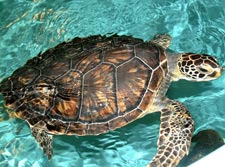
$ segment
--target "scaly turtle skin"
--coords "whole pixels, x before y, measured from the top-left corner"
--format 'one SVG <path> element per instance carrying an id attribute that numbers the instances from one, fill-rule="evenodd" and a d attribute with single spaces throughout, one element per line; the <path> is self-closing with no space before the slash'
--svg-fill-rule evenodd
<path id="1" fill-rule="evenodd" d="M 161 111 L 161 120 L 158 144 L 158 152 L 148 166 L 176 166 L 189 149 L 193 130 L 193 121 L 190 114 L 184 105 L 177 101 L 171 100 L 165 97 L 166 92 L 171 82 L 181 79 L 185 79 L 193 81 L 206 81 L 218 78 L 221 74 L 222 70 L 215 58 L 205 55 L 188 53 L 182 54 L 175 54 L 167 50 L 172 38 L 166 34 L 155 36 L 151 41 L 145 42 L 143 40 L 126 36 L 120 36 L 114 35 L 110 37 L 100 36 L 94 36 L 86 38 L 76 38 L 69 42 L 62 43 L 30 60 L 22 67 L 17 70 L 9 77 L 3 80 L 0 86 L 0 91 L 4 97 L 6 106 L 14 110 L 17 117 L 27 121 L 29 123 L 33 135 L 49 159 L 52 157 L 52 142 L 54 134 L 79 135 L 95 135 L 119 128 L 152 112 Z"/>

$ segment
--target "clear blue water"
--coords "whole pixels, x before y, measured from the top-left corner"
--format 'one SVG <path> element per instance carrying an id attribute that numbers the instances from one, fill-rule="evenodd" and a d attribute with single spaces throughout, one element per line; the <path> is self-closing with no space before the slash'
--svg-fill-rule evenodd
<path id="1" fill-rule="evenodd" d="M 169 33 L 173 38 L 172 44 L 170 48 L 178 52 L 189 52 L 206 53 L 215 55 L 222 64 L 225 65 L 225 47 L 224 43 L 225 39 L 225 1 L 221 0 L 205 0 L 204 2 L 196 0 L 93 0 L 89 1 L 83 0 L 32 0 L 0 0 L 0 81 L 11 74 L 14 70 L 21 66 L 29 59 L 35 56 L 40 52 L 52 47 L 61 42 L 78 36 L 82 37 L 95 34 L 105 34 L 110 32 L 129 35 L 147 40 L 157 33 Z M 59 167 L 63 166 L 72 167 L 112 167 L 145 166 L 154 155 L 156 151 L 159 123 L 159 114 L 150 115 L 127 126 L 115 131 L 95 137 L 57 136 L 54 139 L 54 156 L 52 160 L 48 161 L 31 135 L 29 128 L 25 122 L 14 118 L 9 118 L 3 105 L 2 96 L 0 98 L 0 166 L 7 167 L 48 167 Z M 225 109 L 225 74 L 219 79 L 213 82 L 201 83 L 193 83 L 182 81 L 173 84 L 168 92 L 168 96 L 182 101 L 189 109 L 195 120 L 195 133 L 204 129 L 216 129 L 225 139 L 225 119 L 224 115 Z"/>

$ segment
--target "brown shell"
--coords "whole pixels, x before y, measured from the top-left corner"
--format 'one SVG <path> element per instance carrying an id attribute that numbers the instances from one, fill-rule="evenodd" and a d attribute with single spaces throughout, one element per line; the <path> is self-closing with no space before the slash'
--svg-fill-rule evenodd
<path id="1" fill-rule="evenodd" d="M 167 63 L 164 50 L 160 47 L 132 37 L 114 35 L 110 37 L 100 36 L 94 36 L 86 38 L 76 38 L 69 42 L 65 42 L 60 44 L 54 48 L 50 49 L 27 62 L 24 66 L 15 71 L 10 77 L 5 79 L 0 85 L 0 91 L 4 96 L 6 105 L 10 108 L 15 110 L 17 116 L 28 121 L 31 125 L 37 123 L 40 119 L 46 122 L 49 133 L 56 134 L 74 134 L 81 135 L 98 134 L 121 127 L 136 119 L 145 112 L 149 110 L 155 97 L 160 84 L 167 71 Z"/>

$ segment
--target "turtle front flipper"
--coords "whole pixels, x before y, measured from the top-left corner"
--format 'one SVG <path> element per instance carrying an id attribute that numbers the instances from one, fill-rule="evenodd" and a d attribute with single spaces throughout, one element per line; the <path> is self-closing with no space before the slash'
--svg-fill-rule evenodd
<path id="1" fill-rule="evenodd" d="M 172 39 L 170 35 L 168 34 L 158 34 L 154 36 L 153 39 L 150 40 L 150 43 L 156 44 L 160 46 L 165 49 L 166 49 L 170 46 L 171 40 Z"/>
<path id="2" fill-rule="evenodd" d="M 52 158 L 53 152 L 52 144 L 53 140 L 53 136 L 47 133 L 43 127 L 45 126 L 45 122 L 44 121 L 40 121 L 34 125 L 30 125 L 32 133 L 33 137 L 34 136 L 36 140 L 39 144 L 43 151 L 48 157 L 49 161 Z"/>
<path id="3" fill-rule="evenodd" d="M 158 151 L 154 158 L 152 160 L 148 165 L 147 167 L 175 167 L 179 162 L 185 155 L 186 154 L 188 154 L 191 142 L 192 135 L 194 127 L 194 122 L 192 119 L 190 114 L 184 106 L 180 102 L 174 101 L 170 101 L 167 107 L 167 108 L 161 110 L 161 116 L 160 120 L 161 120 L 160 130 L 158 142 Z"/>

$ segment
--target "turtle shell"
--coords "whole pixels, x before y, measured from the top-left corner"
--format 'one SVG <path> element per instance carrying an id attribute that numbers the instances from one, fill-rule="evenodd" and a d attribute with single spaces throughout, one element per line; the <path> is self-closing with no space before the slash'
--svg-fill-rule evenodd
<path id="1" fill-rule="evenodd" d="M 167 62 L 165 52 L 160 46 L 138 39 L 126 36 L 120 36 L 114 35 L 109 37 L 103 36 L 93 36 L 85 38 L 76 38 L 68 42 L 64 42 L 53 48 L 52 48 L 28 61 L 24 66 L 18 69 L 9 77 L 3 80 L 0 86 L 0 90 L 3 94 L 6 106 L 14 110 L 17 117 L 28 121 L 31 126 L 42 120 L 46 123 L 48 133 L 55 134 L 63 134 L 90 135 L 103 133 L 123 126 L 149 112 L 154 99 L 157 95 L 158 89 L 167 72 Z"/>

